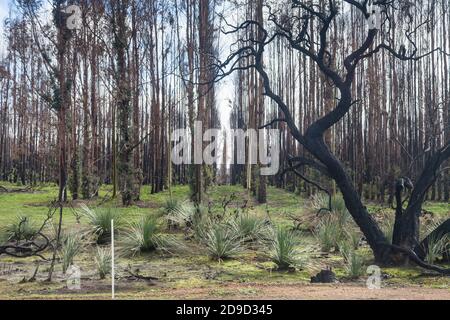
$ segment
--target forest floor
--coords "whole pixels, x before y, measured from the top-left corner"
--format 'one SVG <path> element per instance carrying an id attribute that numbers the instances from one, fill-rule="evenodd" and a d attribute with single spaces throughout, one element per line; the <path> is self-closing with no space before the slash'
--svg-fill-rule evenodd
<path id="1" fill-rule="evenodd" d="M 270 187 L 268 191 L 268 205 L 257 205 L 250 200 L 248 207 L 251 214 L 269 218 L 277 224 L 294 228 L 293 216 L 301 219 L 301 249 L 308 261 L 304 268 L 295 272 L 281 272 L 273 270 L 273 266 L 261 250 L 247 249 L 233 260 L 213 261 L 207 256 L 205 248 L 192 240 L 186 239 L 182 232 L 173 234 L 184 243 L 184 250 L 173 254 L 153 253 L 130 258 L 118 258 L 116 262 L 116 298 L 123 299 L 433 299 L 450 299 L 450 278 L 433 274 L 412 266 L 401 268 L 382 268 L 382 281 L 380 289 L 368 289 L 366 285 L 367 276 L 351 279 L 347 277 L 342 256 L 338 253 L 322 253 L 317 241 L 310 231 L 314 224 L 314 212 L 310 207 L 309 201 L 293 193 Z M 58 263 L 53 282 L 44 282 L 50 264 L 36 257 L 21 259 L 0 255 L 0 299 L 111 299 L 111 279 L 99 280 L 94 264 L 93 254 L 95 247 L 85 247 L 75 259 L 75 264 L 81 268 L 81 286 L 79 290 L 68 290 L 66 277 Z M 46 218 L 48 203 L 56 198 L 57 188 L 49 185 L 26 192 L 0 193 L 0 227 L 6 226 L 19 215 L 26 215 L 38 222 Z M 144 214 L 157 213 L 168 198 L 168 192 L 152 195 L 145 186 L 142 190 L 141 202 L 131 208 L 119 208 L 126 220 L 131 221 Z M 245 190 L 236 186 L 215 186 L 209 192 L 213 211 L 220 211 L 223 197 L 236 193 L 236 199 L 229 203 L 231 207 L 241 207 L 248 197 Z M 75 201 L 64 209 L 64 230 L 84 230 L 88 223 L 76 213 L 81 201 Z M 331 285 L 320 285 L 310 284 L 310 278 L 324 267 L 332 267 L 337 276 L 339 282 Z M 425 209 L 436 217 L 450 217 L 450 204 L 433 202 L 425 204 Z M 92 206 L 117 206 L 116 200 L 103 201 L 110 193 L 110 186 L 104 186 L 98 198 L 87 203 Z M 186 199 L 190 189 L 185 186 L 173 187 L 173 198 Z M 376 217 L 381 213 L 393 214 L 391 209 L 373 204 L 367 206 Z M 364 256 L 366 266 L 372 265 L 370 250 L 366 245 L 357 250 Z M 24 281 L 32 276 L 39 263 L 39 268 L 34 282 Z M 154 277 L 158 279 L 151 281 L 131 275 L 129 270 L 135 275 Z M 3 183 L 11 191 L 15 186 Z"/>

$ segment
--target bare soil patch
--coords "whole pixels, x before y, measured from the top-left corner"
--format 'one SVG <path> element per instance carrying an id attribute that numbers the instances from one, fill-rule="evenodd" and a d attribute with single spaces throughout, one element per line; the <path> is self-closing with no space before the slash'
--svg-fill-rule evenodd
<path id="1" fill-rule="evenodd" d="M 225 299 L 245 299 L 308 300 L 415 300 L 450 300 L 450 289 L 445 289 L 414 287 L 405 287 L 397 288 L 389 287 L 371 290 L 364 286 L 358 285 L 341 284 L 329 285 L 306 285 L 302 284 L 276 285 L 250 285 L 232 284 L 220 288 L 222 295 Z M 190 288 L 188 289 L 179 289 L 172 291 L 173 296 L 177 298 L 198 299 L 216 299 L 218 291 L 204 288 Z"/>

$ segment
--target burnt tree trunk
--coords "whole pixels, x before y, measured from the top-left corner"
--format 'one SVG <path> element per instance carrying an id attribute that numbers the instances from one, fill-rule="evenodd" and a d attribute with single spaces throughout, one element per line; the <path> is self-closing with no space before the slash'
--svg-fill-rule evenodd
<path id="1" fill-rule="evenodd" d="M 394 227 L 393 244 L 407 249 L 419 251 L 420 253 L 419 234 L 420 221 L 419 220 L 426 194 L 439 175 L 438 173 L 441 166 L 450 156 L 450 145 L 442 148 L 429 157 L 425 164 L 424 169 L 421 174 L 411 193 L 407 208 L 402 212 L 398 222 Z M 448 223 L 444 223 L 443 225 L 438 232 L 444 231 Z M 426 251 L 423 251 L 419 257 L 423 257 Z M 397 209 L 401 204 L 401 198 L 399 203 L 397 203 Z"/>
<path id="2" fill-rule="evenodd" d="M 119 186 L 121 193 L 123 205 L 127 206 L 131 204 L 132 200 L 132 194 L 134 185 L 133 181 L 132 162 L 132 146 L 131 148 L 132 137 L 130 127 L 131 112 L 130 99 L 131 94 L 127 72 L 127 62 L 126 54 L 128 42 L 126 21 L 128 5 L 128 0 L 117 0 L 113 2 L 113 19 L 114 41 L 114 46 L 116 58 L 116 83 L 117 89 L 116 94 L 116 102 L 118 113 L 119 136 L 120 138 L 118 160 Z"/>

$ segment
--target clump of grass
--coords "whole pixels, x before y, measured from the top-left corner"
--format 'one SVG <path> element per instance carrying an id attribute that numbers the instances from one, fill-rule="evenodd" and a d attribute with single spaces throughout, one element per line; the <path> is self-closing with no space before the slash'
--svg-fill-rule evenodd
<path id="1" fill-rule="evenodd" d="M 80 236 L 76 234 L 70 233 L 64 237 L 62 246 L 60 251 L 60 255 L 62 260 L 62 265 L 63 273 L 66 273 L 67 269 L 71 266 L 76 255 L 77 255 L 81 252 L 82 248 L 82 240 Z"/>
<path id="2" fill-rule="evenodd" d="M 315 193 L 311 198 L 311 202 L 310 200 L 311 206 L 314 210 L 318 211 L 325 208 L 328 208 L 329 204 L 329 200 L 328 195 L 327 195 L 323 193 Z"/>
<path id="3" fill-rule="evenodd" d="M 345 201 L 341 195 L 336 194 L 331 197 L 331 210 L 332 214 L 338 217 L 338 222 L 342 225 L 346 224 L 351 218 L 351 216 L 345 205 Z M 324 209 L 329 209 L 329 195 L 321 193 L 318 193 L 312 196 L 311 202 L 311 206 L 317 211 Z"/>
<path id="4" fill-rule="evenodd" d="M 129 224 L 128 228 L 125 229 L 119 240 L 120 254 L 124 256 L 134 256 L 140 254 L 157 250 L 170 251 L 170 249 L 179 246 L 175 239 L 165 236 L 161 232 L 161 228 L 157 217 L 153 215 L 148 215 L 143 217 L 137 222 L 133 222 Z"/>
<path id="5" fill-rule="evenodd" d="M 26 216 L 17 216 L 10 224 L 6 226 L 5 230 L 5 234 L 4 238 L 8 241 L 23 241 L 21 240 L 29 241 L 35 236 L 38 231 L 38 226 L 34 223 L 30 217 Z"/>
<path id="6" fill-rule="evenodd" d="M 227 224 L 222 223 L 218 224 L 211 224 L 206 231 L 199 233 L 202 240 L 207 249 L 208 254 L 211 258 L 219 261 L 231 258 L 235 256 L 240 253 L 243 249 L 242 242 L 238 234 Z"/>
<path id="7" fill-rule="evenodd" d="M 425 259 L 429 264 L 433 263 L 438 259 L 448 253 L 450 249 L 450 238 L 447 234 L 442 237 L 436 238 L 429 235 L 445 221 L 440 218 L 434 218 L 429 221 L 425 228 L 421 228 L 421 239 L 422 241 L 429 236 L 427 252 Z"/>
<path id="8" fill-rule="evenodd" d="M 387 239 L 389 243 L 392 243 L 394 229 L 395 217 L 392 215 L 388 215 L 390 216 L 386 216 L 381 223 L 381 228 Z"/>
<path id="9" fill-rule="evenodd" d="M 173 199 L 168 199 L 163 209 L 163 213 L 167 220 L 170 228 L 175 228 L 185 226 L 191 226 L 195 209 L 190 203 L 185 201 L 183 203 Z"/>
<path id="10" fill-rule="evenodd" d="M 352 245 L 347 239 L 344 239 L 339 242 L 339 246 L 340 250 L 339 251 L 343 258 L 346 259 L 346 257 L 350 252 L 355 250 Z"/>
<path id="11" fill-rule="evenodd" d="M 342 226 L 350 221 L 351 221 L 351 216 L 349 212 L 346 207 L 343 197 L 339 195 L 336 195 L 331 197 L 331 206 L 332 210 L 338 217 L 339 224 Z"/>
<path id="12" fill-rule="evenodd" d="M 168 198 L 165 202 L 162 208 L 162 210 L 164 214 L 169 214 L 179 207 L 180 203 L 180 201 L 176 199 L 172 198 Z"/>
<path id="13" fill-rule="evenodd" d="M 360 255 L 355 251 L 351 251 L 344 260 L 346 261 L 345 268 L 348 276 L 352 278 L 357 278 L 361 277 L 364 273 L 364 264 L 363 257 Z"/>
<path id="14" fill-rule="evenodd" d="M 272 262 L 276 264 L 278 270 L 285 270 L 293 268 L 300 267 L 302 263 L 299 257 L 300 251 L 299 253 L 298 246 L 300 243 L 297 237 L 294 232 L 286 229 L 278 227 L 279 228 L 272 228 L 270 235 L 270 239 L 268 243 L 268 256 Z"/>
<path id="15" fill-rule="evenodd" d="M 222 223 L 218 221 L 212 221 L 212 217 L 208 214 L 208 210 L 204 205 L 199 205 L 194 208 L 192 219 L 192 222 L 190 226 L 191 229 L 195 238 L 201 241 L 206 237 L 206 231 L 210 230 L 212 225 Z"/>
<path id="16" fill-rule="evenodd" d="M 98 246 L 96 252 L 95 259 L 95 263 L 97 271 L 100 277 L 100 279 L 105 279 L 106 275 L 110 273 L 111 271 L 111 258 L 112 260 L 111 252 L 109 248 L 103 248 Z"/>
<path id="17" fill-rule="evenodd" d="M 82 216 L 86 217 L 88 220 L 93 232 L 97 238 L 97 243 L 100 244 L 108 243 L 110 241 L 111 233 L 111 220 L 115 219 L 114 220 L 114 230 L 118 229 L 122 224 L 122 219 L 119 211 L 115 208 L 98 208 L 94 210 L 89 208 L 84 204 L 81 206 L 82 212 Z"/>
<path id="18" fill-rule="evenodd" d="M 341 195 L 338 194 L 331 197 L 331 212 L 326 212 L 324 217 L 320 221 L 315 229 L 314 233 L 321 245 L 323 252 L 330 252 L 334 249 L 335 251 L 339 250 L 339 243 L 348 238 L 356 249 L 358 247 L 360 239 L 359 234 L 353 230 L 351 222 L 351 216 L 345 205 L 345 201 Z M 316 194 L 311 201 L 313 207 L 317 210 L 325 208 L 329 208 L 329 197 L 325 194 Z"/>
<path id="19" fill-rule="evenodd" d="M 362 276 L 365 272 L 364 265 L 364 261 L 362 256 L 354 249 L 353 244 L 348 242 L 344 241 L 340 243 L 340 251 L 344 259 L 345 267 L 346 274 L 351 278 L 358 278 Z"/>
<path id="20" fill-rule="evenodd" d="M 239 237 L 244 241 L 260 241 L 264 240 L 267 236 L 267 226 L 266 221 L 256 216 L 253 216 L 247 213 L 240 215 L 233 220 L 233 224 Z"/>
<path id="21" fill-rule="evenodd" d="M 423 227 L 420 228 L 420 239 L 422 240 L 426 238 L 429 235 L 437 228 L 443 223 L 444 223 L 445 219 L 432 217 L 431 219 L 424 221 Z"/>
<path id="22" fill-rule="evenodd" d="M 438 258 L 442 257 L 444 253 L 448 250 L 449 246 L 449 239 L 447 235 L 439 239 L 435 239 L 434 237 L 430 237 L 430 238 L 428 242 L 428 248 L 427 253 L 425 259 L 429 264 L 433 264 Z"/>
<path id="23" fill-rule="evenodd" d="M 353 228 L 348 228 L 350 229 L 345 230 L 345 237 L 354 250 L 357 250 L 359 247 L 361 239 L 361 233 Z"/>
<path id="24" fill-rule="evenodd" d="M 335 250 L 339 250 L 339 244 L 343 239 L 345 234 L 344 233 L 342 225 L 340 225 L 338 219 L 332 216 L 327 216 L 322 218 L 314 232 L 314 234 L 318 240 L 321 246 L 322 251 L 326 252 L 330 252 L 334 249 Z"/>
<path id="25" fill-rule="evenodd" d="M 6 228 L 0 228 L 0 244 L 2 244 L 8 241 L 9 237 L 6 232 L 5 229 Z"/>

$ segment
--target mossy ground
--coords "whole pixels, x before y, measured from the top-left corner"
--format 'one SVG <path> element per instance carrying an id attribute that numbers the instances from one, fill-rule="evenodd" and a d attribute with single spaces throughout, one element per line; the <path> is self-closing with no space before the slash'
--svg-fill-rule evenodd
<path id="1" fill-rule="evenodd" d="M 127 299 L 141 299 L 206 298 L 228 298 L 237 296 L 243 298 L 260 297 L 261 287 L 280 286 L 308 287 L 310 277 L 323 267 L 332 266 L 342 285 L 354 285 L 364 287 L 366 276 L 356 279 L 347 278 L 343 263 L 343 258 L 337 253 L 322 254 L 315 238 L 307 229 L 301 232 L 301 248 L 308 260 L 304 268 L 295 272 L 282 272 L 274 271 L 274 266 L 265 255 L 264 250 L 246 250 L 234 259 L 222 261 L 213 261 L 208 257 L 204 248 L 193 240 L 187 240 L 181 232 L 175 235 L 184 243 L 185 248 L 173 254 L 152 253 L 130 258 L 118 258 L 117 263 L 116 297 Z M 45 281 L 49 263 L 35 257 L 22 259 L 5 256 L 0 256 L 0 299 L 30 299 L 37 298 L 60 299 L 110 299 L 110 278 L 101 281 L 96 272 L 93 259 L 95 247 L 87 245 L 74 261 L 82 269 L 81 290 L 69 290 L 59 263 L 53 281 L 49 283 Z M 216 186 L 211 188 L 208 195 L 212 204 L 212 211 L 221 212 L 222 199 L 234 193 L 236 196 L 229 207 L 240 207 L 250 198 L 247 205 L 251 214 L 268 217 L 277 224 L 293 228 L 292 216 L 301 217 L 312 213 L 308 201 L 292 193 L 270 187 L 268 189 L 268 202 L 264 205 L 256 205 L 247 191 L 238 186 Z M 54 185 L 48 185 L 37 189 L 32 192 L 0 193 L 0 228 L 6 226 L 18 215 L 27 215 L 37 222 L 42 221 L 47 214 L 49 202 L 56 198 L 58 188 Z M 383 287 L 389 288 L 416 287 L 444 289 L 450 292 L 450 278 L 429 274 L 418 268 L 383 268 Z M 134 206 L 126 208 L 121 207 L 118 199 L 107 200 L 111 193 L 111 186 L 104 186 L 100 191 L 99 197 L 89 202 L 90 206 L 117 206 L 127 221 L 132 221 L 144 214 L 157 213 L 168 198 L 169 193 L 150 194 L 148 187 L 142 188 L 141 201 Z M 88 228 L 85 219 L 74 214 L 81 200 L 65 207 L 63 225 L 65 230 Z M 450 216 L 449 204 L 439 203 L 427 203 L 425 209 L 439 216 L 446 217 Z M 172 197 L 182 200 L 188 198 L 189 190 L 188 186 L 175 186 L 172 191 Z M 150 275 L 159 279 L 151 282 L 134 278 L 126 271 L 129 269 L 144 276 Z M 371 252 L 366 246 L 358 250 L 364 257 L 366 266 L 371 264 Z M 31 277 L 39 262 L 39 270 L 35 282 L 23 282 Z M 368 210 L 375 212 L 381 209 L 375 205 L 370 205 Z M 17 186 L 2 184 L 9 189 L 13 189 Z"/>

